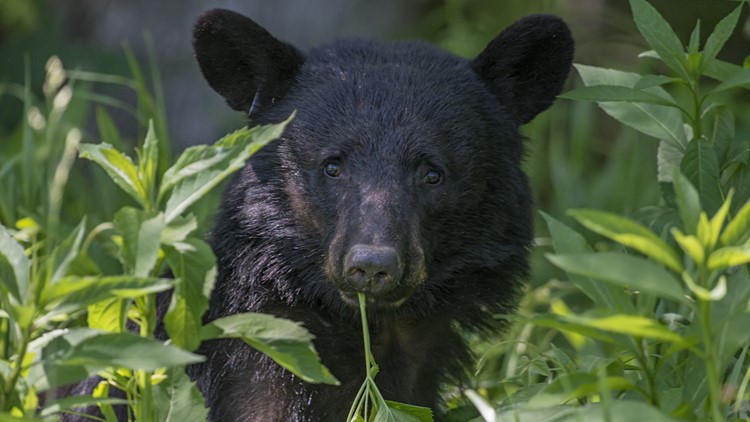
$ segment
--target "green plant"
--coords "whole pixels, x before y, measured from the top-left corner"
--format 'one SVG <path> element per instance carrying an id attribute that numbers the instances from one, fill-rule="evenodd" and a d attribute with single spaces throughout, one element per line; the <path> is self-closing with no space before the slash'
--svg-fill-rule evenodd
<path id="1" fill-rule="evenodd" d="M 211 145 L 187 148 L 172 165 L 160 153 L 159 126 L 150 123 L 135 161 L 121 151 L 124 144 L 105 111 L 97 110 L 100 133 L 120 146 L 81 143 L 82 133 L 68 106 L 78 99 L 70 83 L 66 84 L 60 61 L 51 60 L 45 87 L 51 101 L 46 118 L 33 102 L 28 86 L 24 87 L 25 116 L 20 148 L 12 152 L 0 174 L 0 186 L 13 186 L 18 173 L 25 174 L 21 189 L 3 197 L 1 220 L 15 222 L 16 230 L 0 224 L 0 416 L 4 420 L 46 420 L 85 405 L 97 404 L 106 420 L 116 420 L 113 404 L 127 404 L 129 420 L 198 420 L 206 418 L 202 397 L 184 372 L 184 367 L 203 358 L 192 353 L 204 339 L 239 338 L 273 358 L 278 363 L 309 382 L 338 382 L 321 364 L 311 342 L 312 336 L 297 323 L 261 314 L 239 314 L 201 325 L 216 274 L 215 259 L 209 246 L 197 235 L 198 221 L 189 209 L 234 171 L 238 170 L 255 151 L 279 136 L 287 123 L 239 130 Z M 75 174 L 76 152 L 97 164 L 131 201 L 110 214 L 89 198 L 82 219 L 73 229 L 67 229 L 67 209 L 63 200 L 68 181 L 86 174 Z M 57 388 L 95 375 L 103 378 L 91 396 L 55 398 Z M 171 301 L 163 319 L 168 341 L 156 340 L 158 293 Z M 158 114 L 140 76 L 133 85 L 149 115 Z M 104 75 L 72 73 L 85 79 L 132 84 L 125 79 Z M 111 387 L 125 392 L 126 400 L 108 398 Z M 35 168 L 37 160 L 54 162 L 48 170 Z M 61 132 L 65 134 L 63 146 L 54 145 Z M 169 269 L 174 278 L 160 277 Z M 106 253 L 91 247 L 97 243 Z M 92 218 L 102 221 L 91 227 Z M 132 71 L 140 73 L 133 60 Z"/>
<path id="2" fill-rule="evenodd" d="M 750 227 L 750 141 L 735 134 L 735 112 L 724 103 L 734 90 L 750 88 L 750 70 L 717 59 L 717 55 L 737 25 L 743 3 L 718 23 L 701 50 L 699 22 L 685 48 L 663 17 L 644 0 L 630 0 L 636 26 L 653 49 L 640 56 L 658 60 L 670 74 L 637 74 L 576 64 L 585 87 L 565 93 L 562 98 L 596 102 L 609 115 L 640 132 L 658 140 L 659 181 L 662 194 L 661 204 L 638 211 L 632 218 L 596 210 L 570 210 L 569 215 L 591 231 L 615 243 L 598 242 L 593 249 L 578 232 L 545 213 L 553 253 L 546 257 L 566 274 L 566 283 L 552 282 L 543 293 L 564 290 L 558 297 L 551 299 L 550 312 L 525 318 L 518 335 L 527 339 L 527 331 L 542 330 L 543 343 L 532 346 L 521 344 L 505 360 L 509 376 L 493 394 L 468 393 L 487 420 L 676 420 L 737 420 L 747 418 L 750 347 Z M 566 341 L 551 340 L 560 332 Z"/>

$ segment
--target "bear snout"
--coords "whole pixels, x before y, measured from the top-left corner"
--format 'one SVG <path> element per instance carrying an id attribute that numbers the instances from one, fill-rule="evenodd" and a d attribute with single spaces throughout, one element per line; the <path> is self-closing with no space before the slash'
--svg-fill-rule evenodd
<path id="1" fill-rule="evenodd" d="M 403 265 L 398 252 L 395 248 L 388 246 L 380 246 L 357 244 L 350 248 L 345 257 L 343 267 L 344 279 L 349 287 L 357 291 L 377 296 L 390 292 L 398 285 L 403 273 Z"/>

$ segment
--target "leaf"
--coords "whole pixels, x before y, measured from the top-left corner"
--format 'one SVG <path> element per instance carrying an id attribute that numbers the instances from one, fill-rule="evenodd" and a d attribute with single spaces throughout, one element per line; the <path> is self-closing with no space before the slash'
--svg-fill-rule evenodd
<path id="1" fill-rule="evenodd" d="M 669 245 L 648 229 L 632 220 L 607 212 L 592 210 L 572 210 L 567 213 L 574 217 L 583 225 L 589 229 L 601 235 L 609 238 L 625 246 L 632 248 L 661 263 L 676 272 L 681 273 L 683 269 L 679 257 Z"/>
<path id="2" fill-rule="evenodd" d="M 654 7 L 644 0 L 629 0 L 633 14 L 633 18 L 639 31 L 654 50 L 664 62 L 668 66 L 679 75 L 688 80 L 689 78 L 685 56 L 685 51 L 681 42 L 670 26 Z"/>
<path id="3" fill-rule="evenodd" d="M 286 121 L 275 125 L 259 126 L 250 130 L 244 129 L 235 132 L 219 140 L 214 146 L 188 150 L 178 159 L 176 164 L 165 172 L 163 182 L 157 197 L 161 200 L 171 190 L 165 211 L 167 224 L 172 221 L 229 175 L 243 167 L 247 159 L 263 146 L 281 136 L 282 132 L 294 116 L 290 116 Z"/>
<path id="4" fill-rule="evenodd" d="M 679 166 L 684 156 L 684 152 L 679 149 L 673 144 L 660 139 L 657 152 L 657 180 L 660 182 L 664 182 L 669 183 L 673 182 L 673 175 L 675 171 Z"/>
<path id="5" fill-rule="evenodd" d="M 0 285 L 20 304 L 25 302 L 28 294 L 29 272 L 30 263 L 21 244 L 16 241 L 10 234 L 4 226 L 0 225 Z"/>
<path id="6" fill-rule="evenodd" d="M 50 312 L 47 316 L 73 312 L 109 298 L 130 298 L 154 293 L 167 290 L 175 284 L 176 280 L 160 278 L 145 278 L 130 276 L 89 276 L 83 277 L 69 276 L 60 280 L 57 284 L 47 286 L 44 290 L 39 303 Z"/>
<path id="7" fill-rule="evenodd" d="M 732 220 L 728 223 L 720 238 L 721 245 L 732 246 L 741 244 L 747 242 L 750 237 L 750 200 L 748 200 L 740 209 Z"/>
<path id="8" fill-rule="evenodd" d="M 41 362 L 41 372 L 32 378 L 34 385 L 39 391 L 82 380 L 107 367 L 119 367 L 135 370 L 140 369 L 150 371 L 167 367 L 183 366 L 202 361 L 203 357 L 157 341 L 130 333 L 107 333 L 87 328 L 70 329 L 65 335 L 53 339 L 43 350 Z"/>
<path id="9" fill-rule="evenodd" d="M 728 246 L 718 249 L 710 254 L 707 262 L 708 268 L 712 271 L 745 264 L 750 263 L 750 245 L 745 245 L 741 246 Z"/>
<path id="10" fill-rule="evenodd" d="M 128 404 L 127 400 L 118 398 L 106 398 L 90 396 L 70 396 L 55 400 L 48 404 L 40 413 L 41 416 L 50 416 L 67 410 L 99 404 L 120 405 L 126 405 Z"/>
<path id="11" fill-rule="evenodd" d="M 711 95 L 722 92 L 735 88 L 740 87 L 750 89 L 749 85 L 750 83 L 750 69 L 740 69 L 709 92 L 710 96 Z"/>
<path id="12" fill-rule="evenodd" d="M 62 242 L 56 247 L 52 254 L 54 270 L 49 282 L 53 284 L 68 273 L 68 269 L 71 262 L 77 257 L 80 252 L 80 248 L 82 243 L 86 225 L 86 219 L 85 215 L 81 222 L 71 234 Z"/>
<path id="13" fill-rule="evenodd" d="M 680 111 L 674 108 L 661 105 L 625 102 L 598 102 L 597 104 L 608 114 L 622 123 L 652 137 L 669 142 L 679 149 L 683 149 L 686 144 L 685 133 L 683 127 L 684 122 Z M 633 88 L 641 79 L 641 75 L 617 70 L 600 68 L 576 64 L 575 67 L 586 86 L 606 85 Z M 674 99 L 661 87 L 653 87 L 643 91 L 654 94 L 674 103 Z"/>
<path id="14" fill-rule="evenodd" d="M 213 288 L 216 276 L 216 262 L 213 252 L 208 244 L 198 239 L 188 239 L 186 242 L 182 242 L 180 251 L 174 250 L 169 251 L 167 257 L 172 273 L 182 281 L 176 287 L 172 297 L 170 305 L 164 317 L 165 327 L 174 344 L 187 350 L 196 350 L 200 343 L 200 339 L 196 335 L 200 330 L 202 323 L 202 316 L 208 308 L 208 299 Z"/>
<path id="15" fill-rule="evenodd" d="M 642 90 L 648 88 L 659 86 L 669 83 L 675 82 L 675 78 L 667 76 L 661 75 L 643 75 L 637 82 L 633 87 L 638 90 Z"/>
<path id="16" fill-rule="evenodd" d="M 700 138 L 692 141 L 688 144 L 687 150 L 680 166 L 681 171 L 696 188 L 704 208 L 708 213 L 713 214 L 718 210 L 723 201 L 719 176 L 720 176 L 718 159 L 715 151 L 712 145 L 704 138 Z"/>
<path id="17" fill-rule="evenodd" d="M 156 412 L 156 416 L 155 420 L 163 422 L 173 422 L 204 421 L 208 419 L 208 409 L 204 406 L 205 399 L 195 385 L 185 373 L 184 368 L 178 367 L 174 367 L 167 370 L 167 379 L 157 385 L 154 391 L 153 403 Z"/>
<path id="18" fill-rule="evenodd" d="M 599 377 L 593 374 L 579 373 L 573 373 L 571 374 L 564 374 L 555 379 L 552 383 L 548 385 L 538 394 L 529 401 L 529 406 L 534 407 L 538 407 L 562 404 L 575 399 L 599 394 L 602 386 Z M 620 391 L 633 390 L 638 391 L 637 387 L 623 377 L 611 376 L 607 376 L 603 381 L 607 386 L 609 390 L 615 390 Z"/>
<path id="19" fill-rule="evenodd" d="M 692 305 L 685 297 L 681 284 L 672 275 L 659 265 L 645 259 L 614 252 L 596 253 L 565 255 L 547 255 L 548 259 L 554 264 L 567 272 L 581 275 L 608 282 L 625 288 L 655 295 L 661 297 L 675 300 L 682 303 Z"/>
<path id="20" fill-rule="evenodd" d="M 606 102 L 620 102 L 643 103 L 660 105 L 672 107 L 679 107 L 674 102 L 649 92 L 624 86 L 612 85 L 591 85 L 566 92 L 558 97 L 561 98 L 587 101 Z"/>
<path id="21" fill-rule="evenodd" d="M 159 252 L 161 233 L 165 226 L 164 213 L 154 215 L 131 207 L 124 207 L 116 213 L 113 222 L 115 227 L 121 235 L 123 239 L 120 258 L 128 270 L 134 275 L 144 277 L 149 275 L 153 270 L 157 260 Z"/>
<path id="22" fill-rule="evenodd" d="M 675 190 L 675 194 L 677 199 L 678 209 L 685 229 L 687 233 L 693 235 L 697 234 L 698 223 L 701 212 L 701 207 L 700 198 L 696 189 L 691 183 L 679 170 L 675 169 L 673 177 L 673 186 Z"/>
<path id="23" fill-rule="evenodd" d="M 632 303 L 623 291 L 611 285 L 573 274 L 568 274 L 570 281 L 597 304 L 601 306 L 612 308 L 623 312 L 632 311 L 633 307 Z M 554 250 L 559 254 L 568 254 L 573 253 L 592 252 L 581 235 L 559 221 L 542 212 L 541 213 L 546 222 L 552 238 Z"/>
<path id="24" fill-rule="evenodd" d="M 721 20 L 714 29 L 707 39 L 705 45 L 703 52 L 703 57 L 704 63 L 710 62 L 714 60 L 734 31 L 739 19 L 742 6 L 741 4 L 732 12 Z"/>
<path id="25" fill-rule="evenodd" d="M 87 307 L 87 324 L 89 328 L 97 329 L 110 332 L 123 332 L 125 327 L 129 305 L 128 301 L 121 298 L 116 297 L 114 298 L 108 298 L 94 303 Z"/>
<path id="26" fill-rule="evenodd" d="M 464 393 L 474 406 L 479 412 L 484 421 L 491 422 L 495 422 L 496 418 L 496 411 L 489 402 L 477 392 L 468 388 Z"/>
<path id="27" fill-rule="evenodd" d="M 79 156 L 93 161 L 102 167 L 112 180 L 123 190 L 140 204 L 144 206 L 148 203 L 146 193 L 139 179 L 138 172 L 130 157 L 118 151 L 110 145 L 105 143 L 99 144 L 84 144 L 79 145 Z"/>
<path id="28" fill-rule="evenodd" d="M 266 354 L 280 365 L 306 381 L 318 383 L 335 384 L 339 383 L 328 370 L 321 363 L 312 343 L 313 335 L 303 327 L 299 323 L 260 313 L 243 313 L 215 320 L 203 326 L 200 332 L 201 341 L 218 338 L 239 338 L 257 350 Z"/>
<path id="29" fill-rule="evenodd" d="M 153 196 L 156 186 L 156 178 L 159 159 L 158 151 L 159 145 L 155 132 L 153 121 L 150 119 L 146 136 L 144 140 L 142 151 L 139 151 L 138 170 L 141 181 L 146 192 L 146 197 L 150 203 L 154 199 Z"/>
<path id="30" fill-rule="evenodd" d="M 391 401 L 385 401 L 380 404 L 372 422 L 433 422 L 432 412 L 429 408 L 419 407 Z"/>

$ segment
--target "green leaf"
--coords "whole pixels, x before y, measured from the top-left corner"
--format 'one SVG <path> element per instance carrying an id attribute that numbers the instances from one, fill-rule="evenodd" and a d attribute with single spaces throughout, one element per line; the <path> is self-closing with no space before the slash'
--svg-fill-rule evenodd
<path id="1" fill-rule="evenodd" d="M 165 226 L 165 220 L 163 212 L 155 215 L 129 207 L 124 207 L 115 214 L 113 224 L 123 238 L 121 259 L 127 270 L 136 276 L 145 277 L 151 273 L 156 263 L 159 252 L 161 234 Z"/>
<path id="2" fill-rule="evenodd" d="M 598 102 L 597 104 L 608 114 L 622 123 L 652 137 L 669 142 L 679 149 L 684 149 L 687 142 L 685 138 L 684 123 L 681 112 L 673 107 L 669 107 L 661 105 L 626 102 Z M 639 74 L 576 64 L 575 67 L 586 86 L 606 85 L 632 88 L 643 78 Z M 674 99 L 661 87 L 652 87 L 644 91 L 661 97 L 670 102 L 674 103 Z"/>
<path id="3" fill-rule="evenodd" d="M 591 85 L 566 92 L 558 97 L 561 98 L 587 101 L 606 102 L 620 102 L 643 103 L 660 105 L 672 107 L 678 107 L 677 104 L 670 100 L 649 92 L 624 86 L 610 85 Z"/>
<path id="4" fill-rule="evenodd" d="M 647 228 L 629 219 L 607 212 L 592 210 L 572 210 L 567 213 L 577 219 L 582 225 L 595 232 L 611 239 L 625 246 L 632 248 L 661 263 L 676 272 L 681 273 L 683 269 L 679 257 L 671 247 Z"/>
<path id="5" fill-rule="evenodd" d="M 130 158 L 117 150 L 109 144 L 104 143 L 100 144 L 82 144 L 78 147 L 80 152 L 79 156 L 93 161 L 102 167 L 112 180 L 123 190 L 140 204 L 145 206 L 148 202 L 146 193 L 139 179 L 138 171 Z"/>
<path id="6" fill-rule="evenodd" d="M 709 92 L 710 96 L 711 95 L 722 92 L 735 88 L 740 87 L 750 89 L 750 69 L 740 69 L 734 74 L 725 80 Z"/>
<path id="7" fill-rule="evenodd" d="M 269 315 L 257 313 L 243 313 L 215 320 L 203 327 L 200 333 L 201 340 L 206 340 L 218 338 L 239 338 L 259 351 L 266 354 L 280 365 L 304 380 L 310 382 L 332 384 L 339 384 L 333 376 L 321 363 L 312 343 L 313 335 L 298 323 Z"/>
<path id="8" fill-rule="evenodd" d="M 688 52 L 688 56 L 693 55 L 699 52 L 700 44 L 700 31 L 701 33 L 700 24 L 700 19 L 698 19 L 689 40 L 687 54 Z"/>
<path id="9" fill-rule="evenodd" d="M 32 381 L 39 391 L 82 380 L 107 367 L 119 367 L 135 370 L 139 369 L 152 371 L 160 368 L 182 366 L 202 361 L 203 357 L 185 351 L 174 346 L 166 345 L 152 339 L 142 337 L 128 332 L 118 333 L 107 333 L 87 328 L 70 329 L 65 335 L 55 338 L 43 349 L 40 372 L 33 374 Z"/>
<path id="10" fill-rule="evenodd" d="M 127 314 L 129 307 L 129 302 L 119 297 L 109 298 L 94 303 L 87 307 L 87 324 L 89 328 L 112 332 L 120 332 L 124 331 L 125 326 L 127 319 Z"/>
<path id="11" fill-rule="evenodd" d="M 696 188 L 704 208 L 708 213 L 713 214 L 718 210 L 723 201 L 723 197 L 719 179 L 720 175 L 718 159 L 715 151 L 712 145 L 704 138 L 699 138 L 690 142 L 681 164 L 681 171 Z"/>
<path id="12" fill-rule="evenodd" d="M 377 412 L 374 417 L 373 422 L 432 422 L 433 420 L 432 411 L 428 408 L 416 406 L 390 401 L 384 401 L 378 408 Z"/>
<path id="13" fill-rule="evenodd" d="M 208 299 L 213 288 L 216 275 L 216 261 L 210 246 L 201 240 L 197 239 L 190 239 L 180 243 L 180 250 L 169 250 L 167 258 L 174 275 L 182 281 L 177 285 L 173 294 L 169 308 L 164 317 L 165 327 L 174 344 L 187 350 L 196 350 L 200 343 L 200 339 L 196 335 L 200 330 L 202 323 L 202 316 L 208 308 Z"/>
<path id="14" fill-rule="evenodd" d="M 702 210 L 699 196 L 697 191 L 691 183 L 679 170 L 675 169 L 673 177 L 673 186 L 675 190 L 675 194 L 677 199 L 678 209 L 685 229 L 687 233 L 693 235 L 697 234 L 698 221 Z"/>
<path id="15" fill-rule="evenodd" d="M 574 373 L 570 374 L 564 374 L 556 378 L 552 383 L 548 385 L 538 394 L 529 401 L 529 406 L 534 407 L 541 407 L 562 404 L 575 399 L 599 394 L 601 390 L 601 382 L 598 376 L 592 374 L 580 373 Z M 603 380 L 609 390 L 622 391 L 632 390 L 637 391 L 637 387 L 623 377 L 609 376 Z"/>
<path id="16" fill-rule="evenodd" d="M 598 305 L 615 309 L 622 312 L 632 311 L 633 307 L 632 303 L 627 296 L 624 291 L 606 283 L 601 283 L 586 277 L 579 276 L 575 274 L 568 274 L 569 280 Z M 588 252 L 592 252 L 581 235 L 559 221 L 540 211 L 546 222 L 551 235 L 554 249 L 558 254 L 566 254 Z"/>
<path id="17" fill-rule="evenodd" d="M 103 107 L 97 105 L 96 110 L 96 126 L 98 130 L 100 139 L 104 143 L 112 144 L 116 149 L 123 150 L 124 146 L 118 129 L 111 117 Z"/>
<path id="18" fill-rule="evenodd" d="M 79 254 L 85 231 L 86 223 L 86 218 L 85 216 L 74 231 L 62 242 L 56 247 L 52 254 L 52 258 L 54 262 L 54 272 L 51 277 L 49 283 L 54 284 L 64 276 L 68 274 L 68 269 L 71 263 Z"/>
<path id="19" fill-rule="evenodd" d="M 48 316 L 72 312 L 109 298 L 131 298 L 168 290 L 177 282 L 173 279 L 145 278 L 130 276 L 89 276 L 83 277 L 69 276 L 61 279 L 57 284 L 47 286 L 44 290 L 40 301 L 43 307 L 49 310 Z"/>
<path id="20" fill-rule="evenodd" d="M 286 126 L 291 120 L 293 116 L 285 121 L 275 125 L 259 126 L 252 129 L 242 129 L 224 137 L 213 146 L 187 150 L 170 169 L 165 172 L 162 185 L 158 196 L 160 201 L 171 190 L 165 211 L 167 224 L 172 221 L 229 175 L 243 167 L 247 159 L 263 146 L 281 136 Z"/>
<path id="21" fill-rule="evenodd" d="M 712 271 L 745 264 L 750 263 L 750 245 L 745 245 L 741 246 L 727 246 L 719 249 L 711 253 L 707 262 L 708 268 Z"/>
<path id="22" fill-rule="evenodd" d="M 87 406 L 100 404 L 119 405 L 126 405 L 128 404 L 127 400 L 118 398 L 107 398 L 88 396 L 70 396 L 55 400 L 47 405 L 40 413 L 41 416 L 51 416 L 64 411 Z"/>
<path id="23" fill-rule="evenodd" d="M 722 245 L 729 246 L 739 245 L 746 242 L 750 239 L 750 200 L 748 200 L 736 214 L 734 218 L 728 223 L 721 236 L 720 241 Z"/>
<path id="24" fill-rule="evenodd" d="M 669 83 L 675 82 L 675 78 L 667 76 L 661 75 L 643 75 L 632 88 L 638 90 L 642 90 L 648 88 L 659 86 Z"/>
<path id="25" fill-rule="evenodd" d="M 193 214 L 183 217 L 179 217 L 170 222 L 163 230 L 161 233 L 161 244 L 169 246 L 173 246 L 178 243 L 184 241 L 188 235 L 197 229 L 198 225 L 197 220 Z"/>
<path id="26" fill-rule="evenodd" d="M 25 302 L 28 294 L 29 272 L 29 260 L 25 253 L 23 246 L 13 238 L 4 226 L 0 225 L 0 285 L 20 304 Z"/>
<path id="27" fill-rule="evenodd" d="M 662 60 L 668 66 L 675 72 L 687 80 L 689 78 L 683 45 L 666 20 L 660 15 L 658 11 L 645 0 L 630 0 L 630 3 L 636 25 L 639 31 Z"/>
<path id="28" fill-rule="evenodd" d="M 167 379 L 158 384 L 154 390 L 153 404 L 156 412 L 156 416 L 155 420 L 163 422 L 172 422 L 205 421 L 208 417 L 208 410 L 204 404 L 204 398 L 195 385 L 185 373 L 184 368 L 174 367 L 166 371 Z"/>
<path id="29" fill-rule="evenodd" d="M 687 304 L 692 305 L 685 297 L 681 284 L 669 272 L 659 265 L 646 259 L 631 256 L 614 252 L 568 255 L 547 255 L 548 259 L 554 264 L 567 272 L 586 276 L 608 282 L 628 289 L 635 290 L 678 301 Z"/>
<path id="30" fill-rule="evenodd" d="M 706 63 L 714 60 L 734 31 L 739 19 L 742 6 L 741 4 L 732 12 L 721 20 L 714 29 L 707 39 L 703 52 L 703 57 L 704 63 Z"/>
<path id="31" fill-rule="evenodd" d="M 156 178 L 159 159 L 158 153 L 159 145 L 154 129 L 153 120 L 149 120 L 148 130 L 145 138 L 142 150 L 138 153 L 139 158 L 138 169 L 140 179 L 146 192 L 146 197 L 150 203 L 153 199 L 153 194 L 156 189 Z"/>

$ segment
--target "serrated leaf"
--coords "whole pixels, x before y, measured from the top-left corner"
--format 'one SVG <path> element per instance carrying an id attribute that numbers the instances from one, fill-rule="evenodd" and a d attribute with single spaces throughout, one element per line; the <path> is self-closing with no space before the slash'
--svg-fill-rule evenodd
<path id="1" fill-rule="evenodd" d="M 144 206 L 148 203 L 146 193 L 139 179 L 139 175 L 136 167 L 130 158 L 117 150 L 109 144 L 104 143 L 100 144 L 81 144 L 79 147 L 79 156 L 93 161 L 103 168 L 112 180 L 124 191 L 139 203 Z"/>
<path id="2" fill-rule="evenodd" d="M 683 127 L 684 122 L 680 111 L 674 108 L 661 105 L 625 102 L 596 102 L 600 107 L 608 114 L 624 124 L 652 137 L 672 143 L 677 149 L 683 149 L 686 144 L 685 133 Z M 575 67 L 586 86 L 607 85 L 620 86 L 630 88 L 634 87 L 642 78 L 639 74 L 576 64 Z M 661 97 L 670 102 L 675 101 L 662 87 L 652 87 L 644 91 Z"/>
<path id="3" fill-rule="evenodd" d="M 654 7 L 644 0 L 630 0 L 633 18 L 639 31 L 665 64 L 670 67 L 673 71 L 687 80 L 689 76 L 687 69 L 685 57 L 685 51 L 681 42 L 668 23 Z"/>
<path id="4" fill-rule="evenodd" d="M 195 385 L 185 373 L 184 369 L 179 367 L 169 369 L 166 373 L 167 379 L 159 384 L 154 390 L 154 399 L 153 401 L 156 413 L 155 420 L 163 422 L 174 422 L 205 421 L 208 417 L 208 410 L 204 404 L 204 398 Z"/>
<path id="5" fill-rule="evenodd" d="M 263 352 L 279 364 L 305 381 L 330 384 L 339 384 L 326 367 L 322 365 L 312 343 L 313 335 L 298 323 L 269 315 L 257 313 L 243 313 L 215 320 L 203 327 L 200 333 L 201 340 L 206 340 L 220 338 L 239 338 L 257 350 Z"/>
<path id="6" fill-rule="evenodd" d="M 704 63 L 712 61 L 718 54 L 734 31 L 739 19 L 742 6 L 741 4 L 732 12 L 721 20 L 714 29 L 707 39 L 703 52 L 704 59 Z"/>
<path id="7" fill-rule="evenodd" d="M 691 304 L 685 297 L 681 284 L 678 280 L 662 267 L 655 263 L 645 259 L 614 252 L 597 253 L 566 255 L 547 255 L 548 259 L 555 265 L 568 272 L 593 278 L 626 288 L 678 301 L 682 303 Z"/>
<path id="8" fill-rule="evenodd" d="M 672 107 L 677 107 L 676 103 L 649 92 L 624 86 L 610 85 L 592 85 L 565 92 L 558 97 L 561 98 L 579 100 L 601 102 L 622 102 L 643 103 L 660 105 Z"/>
<path id="9" fill-rule="evenodd" d="M 690 142 L 680 167 L 680 170 L 697 190 L 703 206 L 706 211 L 711 214 L 715 213 L 719 208 L 723 201 L 723 197 L 719 180 L 720 174 L 718 159 L 715 151 L 712 145 L 704 138 L 699 138 Z"/>
<path id="10" fill-rule="evenodd" d="M 574 217 L 583 225 L 589 229 L 601 235 L 609 238 L 625 246 L 632 248 L 661 263 L 676 272 L 681 273 L 683 269 L 679 257 L 671 247 L 647 228 L 629 219 L 610 213 L 594 210 L 572 210 L 567 213 Z"/>
<path id="11" fill-rule="evenodd" d="M 25 302 L 28 294 L 29 260 L 25 253 L 23 246 L 13 238 L 4 226 L 0 225 L 0 283 L 16 301 L 20 304 Z"/>
<path id="12" fill-rule="evenodd" d="M 210 246 L 201 240 L 197 239 L 190 239 L 181 243 L 181 251 L 173 250 L 169 251 L 167 257 L 172 273 L 182 281 L 176 287 L 172 297 L 170 305 L 164 317 L 165 327 L 174 344 L 187 350 L 196 350 L 200 343 L 200 338 L 196 335 L 201 329 L 203 313 L 208 309 L 208 299 L 213 288 L 216 276 L 216 261 Z"/>
<path id="13" fill-rule="evenodd" d="M 232 173 L 243 167 L 247 159 L 265 145 L 281 136 L 286 126 L 293 116 L 285 121 L 275 125 L 260 126 L 249 130 L 243 129 L 226 136 L 210 147 L 200 147 L 186 151 L 177 161 L 175 165 L 165 172 L 158 196 L 159 200 L 163 199 L 171 191 L 165 208 L 166 222 L 169 223 L 180 215 L 190 206 L 198 200 Z"/>

